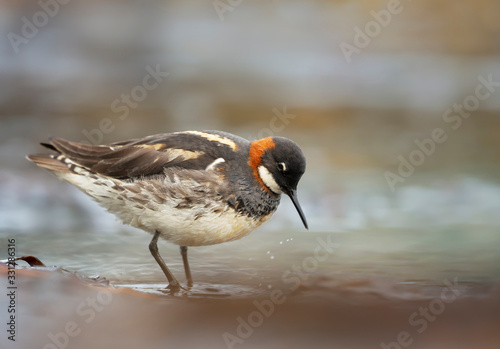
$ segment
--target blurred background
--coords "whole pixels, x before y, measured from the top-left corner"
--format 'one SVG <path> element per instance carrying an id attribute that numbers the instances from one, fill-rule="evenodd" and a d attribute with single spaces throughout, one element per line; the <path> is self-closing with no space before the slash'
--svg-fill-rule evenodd
<path id="1" fill-rule="evenodd" d="M 490 285 L 500 278 L 500 136 L 500 2 L 491 0 L 445 1 L 340 1 L 114 1 L 0 1 L 0 248 L 8 237 L 16 237 L 19 254 L 33 254 L 50 264 L 90 274 L 99 274 L 120 285 L 146 284 L 163 280 L 147 249 L 149 235 L 122 225 L 83 194 L 23 159 L 26 154 L 43 151 L 37 144 L 52 135 L 92 143 L 106 143 L 158 133 L 197 129 L 218 129 L 253 139 L 273 135 L 289 137 L 299 143 L 306 155 L 309 167 L 299 186 L 299 196 L 311 228 L 306 232 L 287 197 L 271 221 L 243 240 L 224 245 L 192 249 L 192 266 L 195 280 L 263 289 L 279 287 L 283 271 L 313 252 L 317 236 L 328 236 L 340 246 L 332 258 L 318 268 L 318 275 L 336 285 L 347 280 L 380 280 L 419 288 L 419 295 L 436 293 L 445 278 L 458 278 L 463 285 Z M 175 272 L 182 276 L 182 265 L 175 246 L 161 245 Z M 437 128 L 443 131 L 445 142 L 427 141 Z M 390 292 L 377 281 L 368 288 L 381 293 Z M 426 154 L 417 144 L 428 145 Z M 7 252 L 1 247 L 0 258 Z"/>

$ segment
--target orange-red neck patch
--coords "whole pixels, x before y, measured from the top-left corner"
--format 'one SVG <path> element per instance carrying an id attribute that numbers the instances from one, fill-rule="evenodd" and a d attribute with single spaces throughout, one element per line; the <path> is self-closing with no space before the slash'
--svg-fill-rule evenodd
<path id="1" fill-rule="evenodd" d="M 254 176 L 263 188 L 271 193 L 271 190 L 265 185 L 260 177 L 258 172 L 258 168 L 261 164 L 262 160 L 262 157 L 267 150 L 275 148 L 275 144 L 272 138 L 268 137 L 269 138 L 264 138 L 260 140 L 255 141 L 251 143 L 250 147 L 248 164 L 252 169 Z"/>

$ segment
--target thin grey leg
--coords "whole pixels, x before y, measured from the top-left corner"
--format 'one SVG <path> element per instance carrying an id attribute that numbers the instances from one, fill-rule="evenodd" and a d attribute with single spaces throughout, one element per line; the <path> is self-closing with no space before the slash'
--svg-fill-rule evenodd
<path id="1" fill-rule="evenodd" d="M 180 246 L 180 249 L 183 261 L 187 282 L 188 287 L 192 287 L 193 286 L 193 282 L 191 273 L 188 260 L 187 253 L 187 246 Z"/>
<path id="2" fill-rule="evenodd" d="M 167 278 L 169 282 L 169 288 L 175 289 L 180 288 L 180 285 L 168 268 L 160 255 L 158 250 L 157 243 L 160 233 L 158 230 L 156 230 L 152 239 L 149 245 L 149 250 L 150 248 L 151 253 L 161 268 Z"/>

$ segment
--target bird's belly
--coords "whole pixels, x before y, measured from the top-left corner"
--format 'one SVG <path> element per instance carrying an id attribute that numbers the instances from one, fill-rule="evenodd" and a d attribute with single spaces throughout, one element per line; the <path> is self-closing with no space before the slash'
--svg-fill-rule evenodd
<path id="1" fill-rule="evenodd" d="M 247 235 L 271 217 L 276 207 L 267 215 L 254 218 L 236 211 L 222 200 L 211 197 L 205 192 L 201 193 L 193 190 L 192 186 L 176 183 L 170 187 L 175 194 L 184 193 L 184 198 L 177 194 L 170 197 L 158 197 L 158 193 L 162 193 L 162 183 L 158 182 L 153 190 L 137 189 L 137 183 L 125 183 L 98 176 L 97 180 L 78 174 L 63 174 L 62 178 L 73 184 L 92 197 L 102 206 L 115 215 L 124 223 L 152 233 L 159 229 L 163 238 L 173 243 L 183 246 L 198 246 L 216 244 L 238 239 Z M 192 202 L 185 204 L 185 197 L 190 197 Z"/>
<path id="2" fill-rule="evenodd" d="M 113 212 L 125 223 L 152 233 L 156 230 L 161 231 L 161 237 L 175 244 L 183 246 L 199 246 L 216 244 L 231 241 L 244 237 L 270 218 L 274 212 L 262 217 L 254 218 L 239 213 L 227 205 L 222 208 L 208 210 L 204 207 L 177 208 L 167 204 L 140 208 L 136 206 Z"/>

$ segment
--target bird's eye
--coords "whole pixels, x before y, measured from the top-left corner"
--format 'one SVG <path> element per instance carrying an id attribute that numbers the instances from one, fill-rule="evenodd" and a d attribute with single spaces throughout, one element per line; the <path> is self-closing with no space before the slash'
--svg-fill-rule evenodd
<path id="1" fill-rule="evenodd" d="M 278 170 L 281 172 L 285 172 L 286 170 L 286 166 L 284 162 L 280 162 L 282 163 L 278 163 L 277 166 Z"/>

